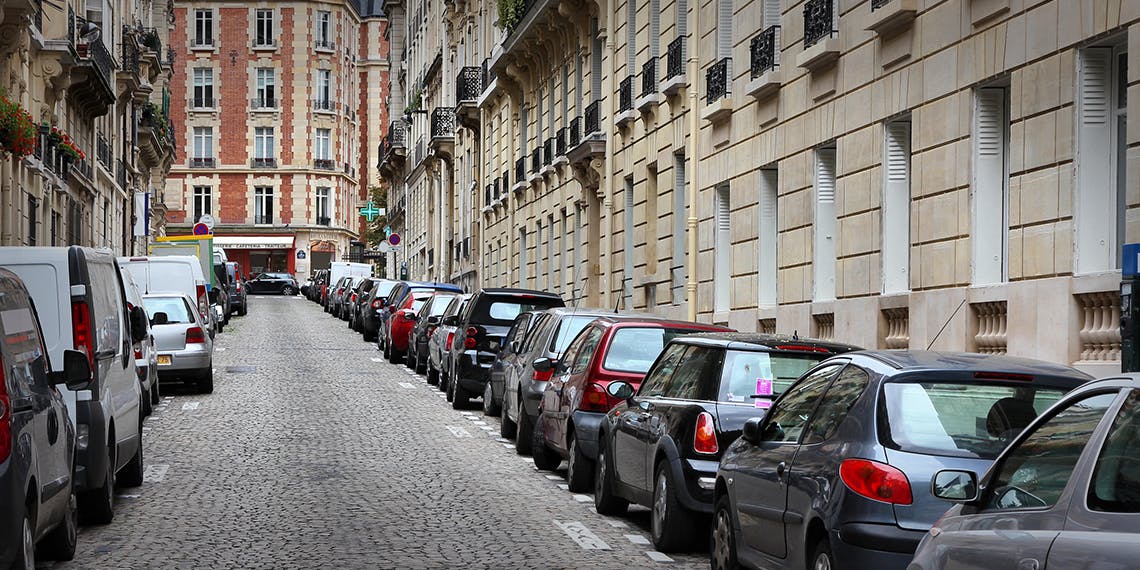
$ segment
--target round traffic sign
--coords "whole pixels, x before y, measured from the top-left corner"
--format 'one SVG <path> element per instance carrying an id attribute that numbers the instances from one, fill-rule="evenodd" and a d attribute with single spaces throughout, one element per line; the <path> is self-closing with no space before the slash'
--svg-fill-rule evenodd
<path id="1" fill-rule="evenodd" d="M 193 235 L 210 235 L 210 229 L 205 223 L 201 223 L 201 222 L 194 225 L 193 230 Z"/>
<path id="2" fill-rule="evenodd" d="M 388 243 L 393 246 L 398 246 L 401 241 L 401 236 L 396 233 L 391 233 L 388 238 Z"/>
<path id="3" fill-rule="evenodd" d="M 214 229 L 215 221 L 211 214 L 204 214 L 199 218 L 198 222 L 206 225 L 208 229 L 212 231 L 213 227 Z"/>

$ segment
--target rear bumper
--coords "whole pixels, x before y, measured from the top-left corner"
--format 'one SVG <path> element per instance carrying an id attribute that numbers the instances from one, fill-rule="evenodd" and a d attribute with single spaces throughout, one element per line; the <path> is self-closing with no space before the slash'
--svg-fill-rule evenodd
<path id="1" fill-rule="evenodd" d="M 840 525 L 839 530 L 832 533 L 832 546 L 836 559 L 846 561 L 846 565 L 853 568 L 876 568 L 876 570 L 904 570 L 912 559 L 916 549 L 925 532 L 903 529 L 891 524 L 865 523 L 847 523 Z"/>
<path id="2" fill-rule="evenodd" d="M 592 460 L 597 460 L 600 426 L 606 414 L 594 412 L 586 412 L 578 410 L 571 414 L 571 420 L 573 424 L 575 436 L 584 456 Z"/>
<path id="3" fill-rule="evenodd" d="M 673 471 L 675 480 L 684 482 L 682 490 L 677 496 L 682 506 L 691 511 L 710 515 L 714 509 L 714 487 L 716 475 L 719 464 L 718 460 L 686 459 L 679 459 L 671 462 L 670 467 Z"/>
<path id="4" fill-rule="evenodd" d="M 483 394 L 484 386 L 489 380 L 491 367 L 495 357 L 495 353 L 471 350 L 466 350 L 459 353 L 454 365 L 456 379 L 461 387 L 469 392 L 479 395 Z"/>
<path id="5" fill-rule="evenodd" d="M 181 351 L 159 351 L 157 354 L 171 357 L 171 364 L 167 365 L 159 365 L 158 371 L 160 375 L 177 372 L 207 368 L 211 367 L 212 356 L 209 351 L 202 349 L 188 349 Z"/>

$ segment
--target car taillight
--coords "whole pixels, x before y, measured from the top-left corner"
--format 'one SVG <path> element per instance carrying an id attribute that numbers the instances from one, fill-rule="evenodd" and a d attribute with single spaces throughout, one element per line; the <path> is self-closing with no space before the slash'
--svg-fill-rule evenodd
<path id="1" fill-rule="evenodd" d="M 454 331 L 448 333 L 446 341 L 446 350 L 450 351 L 452 347 L 455 334 Z"/>
<path id="2" fill-rule="evenodd" d="M 372 302 L 371 305 L 374 309 L 379 309 L 383 307 L 383 301 L 378 299 Z"/>
<path id="3" fill-rule="evenodd" d="M 895 467 L 879 462 L 862 459 L 847 459 L 840 464 L 840 476 L 845 485 L 857 494 L 872 500 L 893 504 L 908 505 L 912 503 L 912 494 L 909 482 L 905 474 Z"/>
<path id="4" fill-rule="evenodd" d="M 606 413 L 612 407 L 609 396 L 601 385 L 591 382 L 586 385 L 583 395 L 578 407 L 579 410 L 584 411 Z"/>
<path id="5" fill-rule="evenodd" d="M 12 448 L 11 427 L 11 420 L 9 412 L 10 404 L 5 378 L 4 366 L 0 366 L 0 463 L 5 462 L 11 453 Z"/>
<path id="6" fill-rule="evenodd" d="M 472 337 L 467 337 L 464 341 L 464 347 L 467 349 L 474 349 L 476 346 L 476 339 Z"/>
<path id="7" fill-rule="evenodd" d="M 206 342 L 206 338 L 203 329 L 199 327 L 192 327 L 186 330 L 186 344 L 203 344 Z"/>
<path id="8" fill-rule="evenodd" d="M 137 359 L 141 359 L 142 357 L 142 353 L 141 349 L 135 349 L 134 352 L 134 358 Z"/>
<path id="9" fill-rule="evenodd" d="M 472 337 L 477 336 L 480 332 L 478 328 L 474 327 L 468 327 L 465 332 L 468 337 Z"/>
<path id="10" fill-rule="evenodd" d="M 87 357 L 91 370 L 95 371 L 95 349 L 90 310 L 86 301 L 73 301 L 72 306 L 72 316 L 73 338 L 74 348 L 84 353 Z"/>
<path id="11" fill-rule="evenodd" d="M 551 370 L 542 371 L 534 370 L 532 374 L 532 379 L 535 381 L 545 382 L 550 380 L 553 376 L 554 370 L 550 369 Z"/>
<path id="12" fill-rule="evenodd" d="M 198 308 L 201 316 L 205 321 L 209 308 L 206 286 L 205 285 L 196 285 L 196 291 L 198 303 Z"/>
<path id="13" fill-rule="evenodd" d="M 351 302 L 355 302 L 357 300 L 357 296 L 354 292 L 354 294 L 352 294 L 350 300 Z"/>
<path id="14" fill-rule="evenodd" d="M 713 418 L 708 412 L 702 412 L 698 415 L 694 433 L 693 448 L 697 453 L 710 454 L 717 454 L 719 450 Z"/>

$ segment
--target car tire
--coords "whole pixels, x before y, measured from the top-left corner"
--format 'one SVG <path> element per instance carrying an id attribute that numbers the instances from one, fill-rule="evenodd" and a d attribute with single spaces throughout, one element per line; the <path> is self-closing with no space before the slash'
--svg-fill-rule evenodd
<path id="1" fill-rule="evenodd" d="M 140 429 L 138 437 L 138 445 L 136 453 L 124 467 L 120 473 L 117 480 L 121 486 L 130 488 L 142 486 L 143 482 L 145 466 L 144 465 L 142 432 L 140 423 Z"/>
<path id="2" fill-rule="evenodd" d="M 79 498 L 80 515 L 84 524 L 95 524 L 104 525 L 112 522 L 114 513 L 114 486 L 115 472 L 114 467 L 115 461 L 113 444 L 109 443 L 107 468 L 103 485 L 98 488 L 85 491 Z"/>
<path id="3" fill-rule="evenodd" d="M 418 374 L 426 375 L 427 369 L 427 362 L 428 358 L 420 359 L 418 353 L 417 354 L 415 370 Z"/>
<path id="4" fill-rule="evenodd" d="M 532 459 L 536 468 L 540 470 L 549 471 L 555 470 L 561 464 L 561 458 L 556 451 L 552 449 L 546 444 L 545 437 L 540 427 L 542 424 L 541 412 L 540 416 L 531 434 L 532 440 Z"/>
<path id="5" fill-rule="evenodd" d="M 153 383 L 149 392 L 150 394 L 152 408 L 157 405 L 161 402 L 160 383 L 156 374 L 156 377 Z"/>
<path id="6" fill-rule="evenodd" d="M 446 379 L 446 386 L 441 385 L 446 395 L 446 402 L 452 402 L 454 397 L 454 383 L 450 379 Z"/>
<path id="7" fill-rule="evenodd" d="M 595 472 L 595 467 L 592 460 L 583 454 L 576 432 L 572 432 L 570 438 L 570 444 L 567 475 L 568 490 L 575 493 L 581 493 L 589 491 L 593 485 L 593 479 Z"/>
<path id="8" fill-rule="evenodd" d="M 485 416 L 496 417 L 501 415 L 501 403 L 494 400 L 493 393 L 493 389 L 490 381 L 488 381 L 484 388 L 484 392 L 482 397 L 483 401 L 483 413 Z"/>
<path id="9" fill-rule="evenodd" d="M 829 537 L 825 536 L 816 543 L 812 551 L 812 556 L 807 565 L 807 570 L 833 570 L 836 566 L 830 545 Z"/>
<path id="10" fill-rule="evenodd" d="M 613 472 L 609 462 L 603 438 L 598 450 L 598 456 L 595 466 L 596 470 L 594 484 L 594 502 L 597 513 L 604 515 L 622 515 L 628 510 L 629 502 L 619 497 L 614 493 L 611 473 Z"/>
<path id="11" fill-rule="evenodd" d="M 525 456 L 532 454 L 534 439 L 533 437 L 534 427 L 520 399 L 518 410 L 518 416 L 516 432 L 516 454 Z"/>
<path id="12" fill-rule="evenodd" d="M 731 515 L 731 507 L 728 495 L 724 494 L 716 501 L 710 551 L 710 565 L 712 570 L 737 570 L 741 567 L 737 558 L 735 530 Z"/>
<path id="13" fill-rule="evenodd" d="M 439 385 L 440 377 L 439 371 L 432 365 L 429 357 L 429 361 L 427 365 L 426 376 L 426 380 L 429 385 L 437 386 Z"/>
<path id="14" fill-rule="evenodd" d="M 77 545 L 78 521 L 78 505 L 76 495 L 73 488 L 69 496 L 67 509 L 63 519 L 56 528 L 49 532 L 36 547 L 36 556 L 46 560 L 69 561 L 74 558 Z"/>
<path id="15" fill-rule="evenodd" d="M 296 291 L 293 287 L 286 285 L 281 288 L 281 294 L 286 296 L 290 296 L 295 295 Z"/>
<path id="16" fill-rule="evenodd" d="M 501 411 L 500 422 L 500 435 L 502 438 L 511 439 L 516 438 L 518 424 L 509 418 L 505 408 Z"/>
<path id="17" fill-rule="evenodd" d="M 198 392 L 202 394 L 209 394 L 213 392 L 213 368 L 211 367 L 202 372 L 196 383 Z"/>
<path id="18" fill-rule="evenodd" d="M 650 517 L 650 534 L 654 547 L 660 552 L 675 552 L 686 549 L 694 533 L 692 515 L 681 506 L 674 490 L 677 484 L 666 461 L 661 461 L 656 465 Z"/>
<path id="19" fill-rule="evenodd" d="M 393 364 L 400 364 L 403 360 L 403 353 L 393 348 L 389 350 L 389 362 Z"/>
<path id="20" fill-rule="evenodd" d="M 144 388 L 142 392 L 142 397 L 140 403 L 140 413 L 143 418 L 149 417 L 153 412 L 152 398 L 150 389 L 146 389 Z"/>
<path id="21" fill-rule="evenodd" d="M 35 555 L 36 551 L 34 537 L 34 525 L 27 507 L 25 507 L 25 512 L 22 518 L 20 535 L 21 539 L 20 547 L 16 550 L 16 556 L 11 567 L 14 570 L 35 569 Z"/>
<path id="22" fill-rule="evenodd" d="M 471 394 L 456 381 L 451 385 L 452 394 L 451 403 L 454 410 L 463 410 L 469 408 L 470 403 Z"/>
<path id="23" fill-rule="evenodd" d="M 247 312 L 247 306 L 243 304 L 240 308 L 237 313 L 240 316 L 246 316 Z"/>

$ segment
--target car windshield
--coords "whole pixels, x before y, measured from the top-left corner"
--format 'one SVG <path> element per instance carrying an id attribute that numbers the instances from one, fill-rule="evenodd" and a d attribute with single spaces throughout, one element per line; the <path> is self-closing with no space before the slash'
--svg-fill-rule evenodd
<path id="1" fill-rule="evenodd" d="M 149 318 L 153 321 L 156 314 L 161 312 L 167 314 L 167 324 L 186 324 L 193 323 L 193 319 L 185 302 L 181 297 L 149 297 L 144 299 L 143 303 Z"/>
<path id="2" fill-rule="evenodd" d="M 430 295 L 426 295 L 428 296 L 413 297 L 411 305 L 410 310 L 418 313 L 421 308 L 427 301 L 430 297 Z"/>
<path id="3" fill-rule="evenodd" d="M 374 294 L 374 298 L 386 298 L 396 286 L 398 282 L 390 281 L 386 281 L 380 282 L 376 285 L 376 290 Z"/>
<path id="4" fill-rule="evenodd" d="M 451 297 L 437 297 L 432 303 L 427 316 L 439 316 L 444 314 L 451 302 Z"/>
<path id="5" fill-rule="evenodd" d="M 557 331 L 549 346 L 549 350 L 554 353 L 560 355 L 564 352 L 571 341 L 590 323 L 598 317 L 590 315 L 574 315 L 565 317 L 559 322 Z"/>
<path id="6" fill-rule="evenodd" d="M 489 299 L 490 302 L 480 303 L 475 309 L 469 321 L 476 323 L 503 326 L 511 326 L 518 315 L 527 311 L 541 311 L 553 307 L 560 307 L 564 305 L 560 299 L 538 298 L 519 298 L 506 297 L 495 299 Z"/>
<path id="7" fill-rule="evenodd" d="M 902 451 L 947 456 L 992 459 L 1038 415 L 1063 395 L 1063 390 L 1057 388 L 945 381 L 929 381 L 886 383 L 883 388 L 887 420 L 884 444 Z"/>
<path id="8" fill-rule="evenodd" d="M 761 394 L 779 395 L 804 373 L 830 355 L 825 353 L 785 354 L 754 351 L 726 350 L 719 396 L 720 402 L 753 404 L 752 395 Z"/>
<path id="9" fill-rule="evenodd" d="M 665 345 L 671 340 L 676 337 L 703 331 L 688 329 L 657 327 L 623 327 L 616 330 L 611 338 L 603 364 L 603 368 L 613 371 L 638 373 L 642 374 L 646 373 Z"/>

